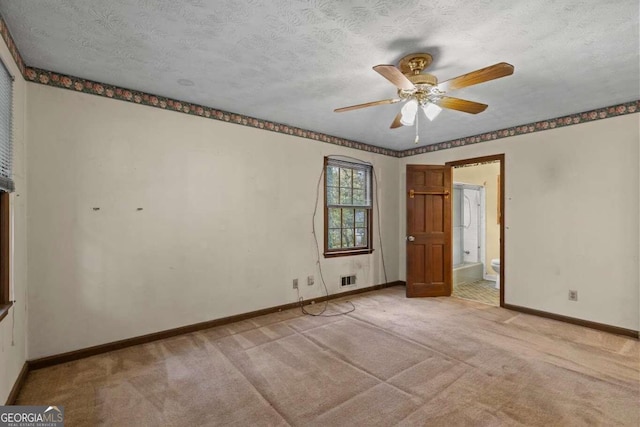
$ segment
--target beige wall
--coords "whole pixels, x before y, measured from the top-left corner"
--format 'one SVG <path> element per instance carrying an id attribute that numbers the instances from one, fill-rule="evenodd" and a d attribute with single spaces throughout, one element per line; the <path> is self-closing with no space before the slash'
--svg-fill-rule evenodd
<path id="1" fill-rule="evenodd" d="M 405 186 L 405 164 L 441 164 L 451 161 L 501 153 L 505 153 L 505 253 L 505 299 L 507 303 L 636 330 L 639 326 L 639 187 L 640 183 L 638 158 L 640 113 L 598 121 L 410 157 L 402 159 L 400 193 Z M 406 257 L 403 244 L 400 253 L 400 277 L 404 280 Z M 579 290 L 579 301 L 573 303 L 567 299 L 568 289 Z M 401 204 L 400 231 L 405 231 L 406 211 L 403 200 Z"/>
<path id="2" fill-rule="evenodd" d="M 485 258 L 484 262 L 485 274 L 496 276 L 490 264 L 492 259 L 500 258 L 500 227 L 497 216 L 498 190 L 498 177 L 500 174 L 500 162 L 494 163 L 470 166 L 466 167 L 458 167 L 453 169 L 453 181 L 457 183 L 466 183 L 470 184 L 481 185 L 485 187 L 485 228 L 486 232 L 485 243 Z"/>
<path id="3" fill-rule="evenodd" d="M 388 281 L 405 278 L 404 232 L 405 228 L 404 167 L 408 163 L 439 164 L 449 161 L 501 153 L 506 154 L 506 302 L 555 313 L 638 330 L 639 318 L 639 236 L 640 180 L 638 170 L 639 114 L 625 116 L 401 159 L 386 157 L 270 132 L 34 84 L 27 84 L 29 226 L 29 359 L 295 301 L 291 280 L 299 277 L 304 298 L 322 295 L 311 228 L 316 186 L 325 154 L 349 155 L 373 162 L 380 180 L 379 195 Z M 377 239 L 374 255 L 321 260 L 330 293 L 340 292 L 339 275 L 356 273 L 359 287 L 385 282 Z M 2 361 L 15 374 L 25 355 L 16 350 Z M 24 200 L 17 203 L 16 233 L 24 237 Z M 17 270 L 18 292 L 25 292 L 25 271 Z M 24 160 L 15 179 L 24 193 Z M 569 288 L 579 290 L 578 303 L 566 300 Z M 314 287 L 304 284 L 309 273 L 317 278 Z M 16 240 L 17 262 L 25 245 Z M 4 344 L 7 338 L 6 321 L 0 324 Z M 23 339 L 25 320 L 16 315 Z M 322 231 L 322 209 L 314 224 Z"/>
<path id="4" fill-rule="evenodd" d="M 28 88 L 29 110 L 29 251 L 30 279 L 29 358 L 35 358 L 296 301 L 291 279 L 299 277 L 301 295 L 307 298 L 323 295 L 311 229 L 317 185 L 326 154 L 351 155 L 374 163 L 380 184 L 379 197 L 388 281 L 398 280 L 398 159 L 276 133 L 30 83 Z M 321 260 L 330 293 L 340 293 L 339 276 L 356 273 L 360 288 L 385 282 L 377 236 L 374 254 Z M 323 213 L 321 197 L 315 228 L 323 233 Z M 306 276 L 314 274 L 317 284 L 307 287 Z"/>
<path id="5" fill-rule="evenodd" d="M 11 73 L 15 77 L 13 99 L 14 106 L 13 117 L 13 142 L 14 146 L 13 169 L 13 177 L 15 185 L 15 192 L 11 194 L 13 237 L 12 266 L 11 279 L 14 292 L 12 297 L 16 301 L 7 316 L 0 323 L 0 404 L 4 404 L 25 361 L 26 356 L 27 294 L 26 241 L 26 205 L 27 201 L 26 180 L 26 84 L 1 37 L 0 40 L 0 57 Z"/>

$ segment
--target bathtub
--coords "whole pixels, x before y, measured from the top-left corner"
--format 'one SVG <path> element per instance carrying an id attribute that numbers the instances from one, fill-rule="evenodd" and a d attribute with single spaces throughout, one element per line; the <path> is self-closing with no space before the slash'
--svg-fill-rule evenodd
<path id="1" fill-rule="evenodd" d="M 453 271 L 453 285 L 455 286 L 459 284 L 472 282 L 484 279 L 483 278 L 484 267 L 482 263 L 478 262 L 476 263 L 466 263 L 454 266 Z"/>

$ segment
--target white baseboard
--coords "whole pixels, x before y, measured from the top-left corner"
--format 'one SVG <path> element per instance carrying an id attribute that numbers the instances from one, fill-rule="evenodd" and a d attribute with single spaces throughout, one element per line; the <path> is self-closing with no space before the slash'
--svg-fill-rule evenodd
<path id="1" fill-rule="evenodd" d="M 484 274 L 484 280 L 495 281 L 493 282 L 497 281 L 497 275 L 489 274 Z"/>

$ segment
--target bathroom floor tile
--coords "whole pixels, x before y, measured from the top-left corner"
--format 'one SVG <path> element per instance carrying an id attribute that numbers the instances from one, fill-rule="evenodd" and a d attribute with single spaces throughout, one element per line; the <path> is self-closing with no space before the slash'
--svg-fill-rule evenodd
<path id="1" fill-rule="evenodd" d="M 500 290 L 495 288 L 495 282 L 484 280 L 473 282 L 459 284 L 453 287 L 452 296 L 460 298 L 480 302 L 497 306 L 499 306 L 500 296 Z"/>

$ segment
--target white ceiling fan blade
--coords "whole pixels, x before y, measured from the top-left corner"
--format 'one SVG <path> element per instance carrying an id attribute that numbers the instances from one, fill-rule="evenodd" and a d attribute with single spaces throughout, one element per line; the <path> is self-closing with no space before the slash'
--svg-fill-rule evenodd
<path id="1" fill-rule="evenodd" d="M 402 116 L 400 122 L 405 126 L 413 126 L 418 108 L 418 103 L 415 99 L 411 99 L 402 107 L 401 112 Z"/>

